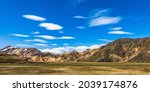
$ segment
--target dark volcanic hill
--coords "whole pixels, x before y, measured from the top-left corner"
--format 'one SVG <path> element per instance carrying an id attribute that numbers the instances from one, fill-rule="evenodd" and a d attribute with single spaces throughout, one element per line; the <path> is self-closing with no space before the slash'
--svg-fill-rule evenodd
<path id="1" fill-rule="evenodd" d="M 123 39 L 119 39 L 104 46 L 97 49 L 89 50 L 88 50 L 84 52 L 78 52 L 74 51 L 70 53 L 67 53 L 59 55 L 54 55 L 50 53 L 42 53 L 42 52 L 35 48 L 16 48 L 9 46 L 6 47 L 2 49 L 0 49 L 0 54 L 3 54 L 16 55 L 20 57 L 24 58 L 30 61 L 37 62 L 80 62 L 84 61 L 93 62 L 149 62 L 150 64 L 150 37 L 146 37 L 148 38 L 129 39 L 127 38 Z"/>
<path id="2" fill-rule="evenodd" d="M 88 59 L 88 61 L 99 62 L 150 62 L 150 39 L 148 36 L 147 38 L 131 39 L 119 39 L 101 48 L 93 55 Z"/>

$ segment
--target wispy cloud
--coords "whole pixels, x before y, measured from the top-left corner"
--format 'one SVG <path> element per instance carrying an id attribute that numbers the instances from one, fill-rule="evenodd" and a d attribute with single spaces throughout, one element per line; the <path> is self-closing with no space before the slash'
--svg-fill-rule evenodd
<path id="1" fill-rule="evenodd" d="M 30 34 L 39 34 L 41 33 L 37 31 L 32 33 Z"/>
<path id="2" fill-rule="evenodd" d="M 110 34 L 126 34 L 130 35 L 134 33 L 132 33 L 124 31 L 111 31 L 107 33 Z"/>
<path id="3" fill-rule="evenodd" d="M 51 23 L 42 23 L 38 26 L 45 28 L 47 30 L 59 30 L 63 29 L 63 27 L 57 24 Z"/>
<path id="4" fill-rule="evenodd" d="M 130 35 L 135 33 L 133 33 L 124 31 L 120 31 L 124 29 L 121 27 L 115 27 L 110 29 L 113 30 L 107 33 L 110 34 L 118 34 L 119 35 L 123 34 Z"/>
<path id="5" fill-rule="evenodd" d="M 29 35 L 19 34 L 12 34 L 13 36 L 20 37 L 29 37 Z"/>
<path id="6" fill-rule="evenodd" d="M 68 36 L 57 37 L 53 36 L 45 35 L 42 35 L 38 36 L 34 36 L 37 37 L 49 40 L 68 40 L 66 39 L 70 40 L 68 39 L 74 39 L 74 37 Z"/>
<path id="7" fill-rule="evenodd" d="M 35 39 L 31 40 L 26 40 L 24 41 L 31 42 L 37 42 L 46 43 L 47 41 L 40 39 Z"/>
<path id="8" fill-rule="evenodd" d="M 40 51 L 45 52 L 49 52 L 55 54 L 59 54 L 68 53 L 73 51 L 82 52 L 87 50 L 88 49 L 95 49 L 100 47 L 104 45 L 105 44 L 101 44 L 99 45 L 85 46 L 69 47 L 71 46 L 61 47 L 50 49 L 44 49 Z"/>
<path id="9" fill-rule="evenodd" d="M 96 9 L 92 10 L 89 16 L 89 27 L 101 26 L 106 25 L 112 24 L 116 24 L 120 22 L 122 18 L 118 16 L 114 17 L 115 16 L 110 16 L 110 14 L 112 11 L 112 9 L 102 9 L 104 10 L 100 9 Z"/>
<path id="10" fill-rule="evenodd" d="M 108 42 L 112 42 L 112 40 L 104 39 L 97 39 L 100 41 Z"/>
<path id="11" fill-rule="evenodd" d="M 73 16 L 73 18 L 78 19 L 86 19 L 88 18 L 83 16 L 77 15 L 79 16 Z"/>
<path id="12" fill-rule="evenodd" d="M 36 21 L 45 21 L 46 19 L 46 18 L 35 15 L 23 15 L 24 18 Z"/>
<path id="13" fill-rule="evenodd" d="M 82 26 L 78 26 L 75 28 L 80 29 L 85 29 L 87 27 Z"/>
<path id="14" fill-rule="evenodd" d="M 48 45 L 46 44 L 36 44 L 34 45 L 39 46 L 48 47 Z"/>
<path id="15" fill-rule="evenodd" d="M 111 24 L 115 24 L 120 22 L 121 18 L 122 17 L 112 17 L 104 16 L 102 17 L 98 17 L 100 18 L 92 19 L 90 22 L 90 26 L 89 24 L 90 27 L 99 26 Z"/>
<path id="16" fill-rule="evenodd" d="M 89 18 L 96 18 L 108 15 L 111 11 L 111 9 L 102 9 L 104 10 L 100 9 L 95 9 L 93 10 L 92 10 L 89 16 Z"/>
<path id="17" fill-rule="evenodd" d="M 56 38 L 57 37 L 46 35 L 41 35 L 37 36 L 34 37 L 37 37 L 49 40 L 55 40 Z"/>
<path id="18" fill-rule="evenodd" d="M 63 36 L 61 37 L 56 38 L 59 39 L 65 39 L 63 40 L 67 39 L 65 40 L 70 39 L 74 39 L 74 37 L 68 36 Z"/>
<path id="19" fill-rule="evenodd" d="M 115 27 L 110 30 L 118 31 L 123 29 L 122 28 L 122 27 Z"/>

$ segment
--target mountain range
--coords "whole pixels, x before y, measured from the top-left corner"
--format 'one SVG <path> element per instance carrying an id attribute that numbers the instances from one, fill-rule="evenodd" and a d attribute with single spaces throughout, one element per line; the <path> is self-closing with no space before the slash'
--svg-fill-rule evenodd
<path id="1" fill-rule="evenodd" d="M 47 52 L 48 53 L 44 53 L 39 50 L 35 48 L 17 48 L 10 46 L 0 49 L 0 56 L 3 55 L 14 55 L 27 61 L 36 62 L 149 62 L 150 64 L 150 37 L 145 37 L 147 38 L 141 38 L 133 39 L 127 38 L 119 39 L 113 42 L 111 42 L 104 46 L 100 47 L 96 49 L 89 49 L 83 52 L 79 52 L 75 51 L 68 53 L 61 54 L 55 55 L 51 53 Z"/>

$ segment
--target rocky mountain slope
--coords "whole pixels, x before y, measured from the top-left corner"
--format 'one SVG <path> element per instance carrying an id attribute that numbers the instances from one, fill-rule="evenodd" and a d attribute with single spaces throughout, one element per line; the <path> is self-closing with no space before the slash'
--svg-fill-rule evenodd
<path id="1" fill-rule="evenodd" d="M 130 39 L 126 39 L 128 38 L 123 39 L 119 39 L 102 47 L 98 48 L 99 49 L 88 50 L 84 52 L 78 52 L 74 51 L 70 53 L 67 53 L 59 55 L 54 55 L 50 53 L 43 53 L 37 49 L 35 48 L 16 48 L 9 46 L 6 47 L 2 49 L 0 49 L 0 53 L 3 54 L 17 55 L 20 57 L 25 59 L 29 61 L 36 62 L 81 62 L 85 61 L 94 62 L 150 62 L 150 37 L 146 37 L 148 38 Z"/>
<path id="2" fill-rule="evenodd" d="M 150 39 L 148 36 L 147 38 L 131 39 L 120 39 L 113 42 L 103 47 L 93 55 L 90 57 L 88 61 L 103 62 L 150 62 Z"/>
<path id="3" fill-rule="evenodd" d="M 17 55 L 20 57 L 25 58 L 30 58 L 35 55 L 41 53 L 42 53 L 42 52 L 35 48 L 17 48 L 9 46 L 6 47 L 2 49 L 0 49 L 0 53 L 3 54 Z"/>

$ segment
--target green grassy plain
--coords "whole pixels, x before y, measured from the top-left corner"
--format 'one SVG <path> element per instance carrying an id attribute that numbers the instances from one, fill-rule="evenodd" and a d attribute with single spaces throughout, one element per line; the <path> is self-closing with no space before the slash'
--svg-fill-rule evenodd
<path id="1" fill-rule="evenodd" d="M 14 63 L 0 63 L 0 75 L 117 75 L 150 75 L 150 63 L 109 63 L 91 62 L 78 62 L 76 63 L 72 62 L 68 62 L 60 63 L 62 62 L 56 63 L 42 63 L 24 62 L 16 62 Z"/>

